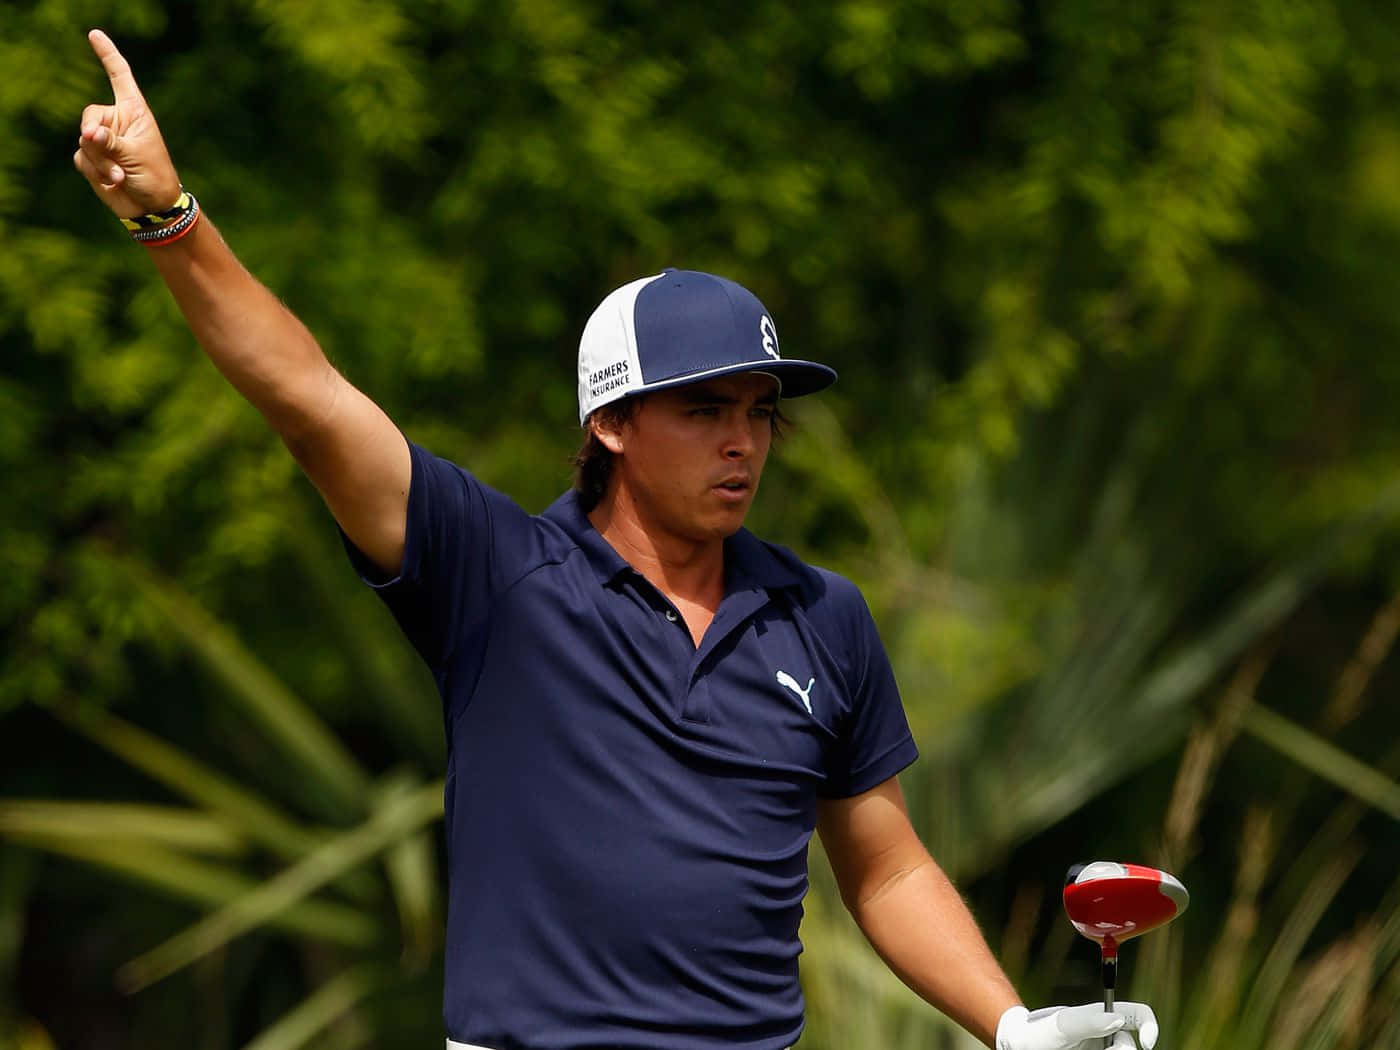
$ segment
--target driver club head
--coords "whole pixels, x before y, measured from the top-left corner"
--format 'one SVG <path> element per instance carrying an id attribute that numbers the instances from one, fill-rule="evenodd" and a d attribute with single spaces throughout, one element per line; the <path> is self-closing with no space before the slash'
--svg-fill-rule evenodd
<path id="1" fill-rule="evenodd" d="M 1071 923 L 1080 934 L 1098 943 L 1105 959 L 1116 957 L 1118 944 L 1170 922 L 1188 908 L 1189 896 L 1181 881 L 1165 871 L 1140 865 L 1106 861 L 1095 861 L 1070 867 L 1063 891 L 1064 906 Z"/>

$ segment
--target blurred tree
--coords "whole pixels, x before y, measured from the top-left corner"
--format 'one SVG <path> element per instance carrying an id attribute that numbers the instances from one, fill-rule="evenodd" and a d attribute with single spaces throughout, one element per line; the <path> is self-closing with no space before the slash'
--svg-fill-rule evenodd
<path id="1" fill-rule="evenodd" d="M 1028 997 L 1093 994 L 1048 894 L 1066 863 L 1096 852 L 1161 858 L 1197 893 L 1192 917 L 1144 944 L 1144 983 L 1168 1026 L 1199 1047 L 1400 1045 L 1397 819 L 1394 687 L 1400 302 L 1387 285 L 1400 253 L 1399 14 L 1367 0 L 1134 4 L 852 0 L 802 8 L 770 1 L 704 5 L 224 0 L 187 5 L 32 0 L 0 8 L 0 238 L 0 472 L 3 760 L 0 874 L 0 1022 L 38 1047 L 37 1017 L 60 1045 L 129 1046 L 179 1038 L 204 1047 L 270 1047 L 437 1039 L 437 854 L 429 842 L 442 744 L 431 684 L 372 597 L 357 590 L 326 514 L 277 442 L 201 358 L 152 271 L 68 165 L 78 114 L 107 91 L 82 32 L 103 23 L 131 59 L 183 173 L 246 263 L 308 322 L 339 366 L 415 437 L 538 510 L 568 482 L 576 331 L 607 288 L 668 264 L 719 270 L 753 286 L 777 316 L 787 351 L 833 363 L 843 381 L 817 403 L 795 407 L 800 427 L 770 469 L 753 527 L 858 580 L 881 621 L 925 755 L 906 782 L 925 839 L 965 884 Z M 958 1038 L 902 995 L 844 925 L 819 860 L 806 934 L 811 1046 L 954 1045 Z M 108 994 L 114 971 L 131 988 L 184 965 L 178 977 L 122 1000 Z"/>

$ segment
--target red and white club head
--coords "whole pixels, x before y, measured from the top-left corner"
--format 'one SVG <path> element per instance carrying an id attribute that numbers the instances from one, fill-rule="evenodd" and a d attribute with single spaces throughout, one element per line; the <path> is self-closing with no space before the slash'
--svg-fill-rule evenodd
<path id="1" fill-rule="evenodd" d="M 1169 873 L 1141 865 L 1104 861 L 1095 861 L 1070 868 L 1063 891 L 1064 906 L 1070 921 L 1080 934 L 1098 943 L 1106 960 L 1116 957 L 1118 944 L 1156 928 L 1174 919 L 1188 907 L 1189 896 L 1183 884 Z"/>

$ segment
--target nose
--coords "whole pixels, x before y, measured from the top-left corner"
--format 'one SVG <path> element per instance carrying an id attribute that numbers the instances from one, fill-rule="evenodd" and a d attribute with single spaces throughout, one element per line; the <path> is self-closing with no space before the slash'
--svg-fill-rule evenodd
<path id="1" fill-rule="evenodd" d="M 737 412 L 732 414 L 725 436 L 723 451 L 725 457 L 735 461 L 745 459 L 753 454 L 756 444 L 751 423 L 744 413 Z"/>

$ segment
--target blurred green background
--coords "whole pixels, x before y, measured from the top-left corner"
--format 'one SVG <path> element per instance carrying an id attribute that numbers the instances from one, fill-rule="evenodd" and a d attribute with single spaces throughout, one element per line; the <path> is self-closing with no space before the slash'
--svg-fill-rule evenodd
<path id="1" fill-rule="evenodd" d="M 1093 1001 L 1098 957 L 1060 916 L 1057 889 L 1070 862 L 1110 857 L 1169 867 L 1194 894 L 1184 919 L 1126 949 L 1119 996 L 1152 1002 L 1171 1048 L 1400 1048 L 1400 665 L 1392 652 L 1400 622 L 1400 9 L 1379 0 L 852 0 L 832 3 L 405 0 L 12 0 L 0 7 L 0 628 L 0 1046 L 40 1048 L 440 1046 L 441 728 L 430 677 L 344 561 L 330 519 L 277 440 L 204 361 L 147 261 L 70 167 L 81 107 L 111 97 L 83 33 L 102 24 L 130 57 L 183 175 L 247 265 L 310 324 L 337 365 L 416 439 L 540 510 L 565 486 L 576 441 L 574 359 L 581 323 L 605 291 L 667 265 L 715 270 L 753 287 L 776 317 L 786 354 L 830 362 L 843 376 L 831 393 L 791 406 L 798 425 L 771 463 L 750 525 L 863 586 L 890 650 L 924 757 L 903 779 L 921 835 L 960 884 L 1028 1002 Z M 816 847 L 802 958 L 810 1015 L 803 1050 L 967 1047 L 967 1038 L 899 988 L 845 920 Z"/>

